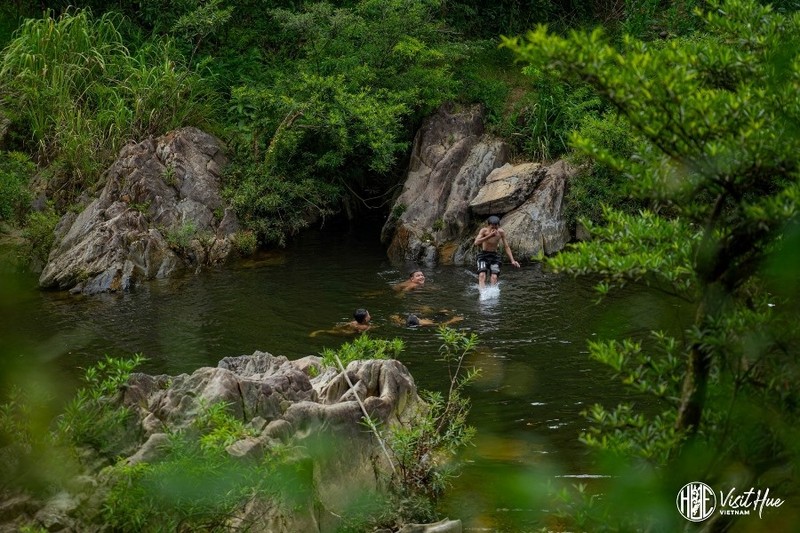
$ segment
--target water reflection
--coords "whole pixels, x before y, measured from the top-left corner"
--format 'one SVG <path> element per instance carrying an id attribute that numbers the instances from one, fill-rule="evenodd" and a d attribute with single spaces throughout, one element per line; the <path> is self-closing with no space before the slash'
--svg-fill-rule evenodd
<path id="1" fill-rule="evenodd" d="M 678 317 L 679 310 L 670 302 L 648 292 L 632 290 L 597 306 L 590 282 L 549 274 L 537 264 L 503 271 L 498 293 L 491 298 L 481 297 L 474 272 L 464 267 L 425 268 L 426 286 L 401 294 L 391 288 L 408 277 L 408 272 L 388 263 L 382 246 L 344 233 L 309 234 L 287 250 L 275 252 L 223 269 L 206 271 L 177 280 L 152 282 L 128 294 L 84 297 L 30 290 L 17 291 L 3 308 L 7 316 L 0 328 L 0 338 L 20 338 L 19 355 L 37 354 L 36 365 L 56 365 L 67 374 L 109 355 L 124 356 L 139 352 L 149 358 L 145 372 L 176 374 L 215 364 L 223 357 L 264 351 L 293 358 L 319 353 L 325 347 L 338 347 L 345 339 L 336 335 L 308 336 L 312 332 L 351 320 L 353 310 L 363 306 L 371 312 L 374 326 L 369 335 L 385 338 L 401 337 L 407 346 L 402 358 L 422 389 L 443 389 L 447 384 L 447 371 L 438 357 L 439 340 L 434 328 L 407 328 L 390 321 L 391 315 L 464 316 L 458 327 L 479 334 L 481 345 L 469 361 L 483 371 L 470 393 L 473 401 L 471 421 L 479 430 L 476 447 L 467 452 L 468 465 L 445 505 L 472 527 L 500 527 L 509 514 L 534 512 L 536 495 L 530 479 L 542 479 L 550 465 L 558 465 L 553 475 L 595 475 L 577 436 L 585 424 L 581 411 L 591 403 L 615 404 L 626 396 L 605 367 L 586 358 L 586 340 L 639 334 L 658 326 L 657 316 Z M 518 487 L 510 491 L 509 479 L 518 479 Z"/>

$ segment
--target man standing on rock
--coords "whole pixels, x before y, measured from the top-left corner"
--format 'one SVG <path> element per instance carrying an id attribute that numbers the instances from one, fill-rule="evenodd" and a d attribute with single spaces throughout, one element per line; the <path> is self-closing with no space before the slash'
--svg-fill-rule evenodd
<path id="1" fill-rule="evenodd" d="M 500 219 L 494 215 L 487 218 L 487 226 L 481 228 L 474 241 L 475 246 L 481 245 L 481 250 L 478 254 L 477 261 L 477 269 L 480 289 L 485 288 L 486 275 L 490 272 L 490 284 L 493 285 L 497 284 L 500 269 L 501 257 L 498 251 L 498 246 L 501 241 L 512 266 L 519 268 L 520 264 L 514 259 L 511 249 L 506 240 L 506 236 L 504 230 L 499 227 Z"/>

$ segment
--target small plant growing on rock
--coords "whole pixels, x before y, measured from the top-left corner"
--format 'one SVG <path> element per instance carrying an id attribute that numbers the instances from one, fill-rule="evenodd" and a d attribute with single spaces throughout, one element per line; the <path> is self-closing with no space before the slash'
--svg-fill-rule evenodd
<path id="1" fill-rule="evenodd" d="M 186 221 L 179 226 L 171 228 L 166 231 L 164 236 L 170 248 L 180 253 L 186 253 L 190 248 L 191 242 L 195 237 L 198 231 L 196 224 L 192 221 Z"/>
<path id="2" fill-rule="evenodd" d="M 85 371 L 84 378 L 85 386 L 79 389 L 74 399 L 66 406 L 64 414 L 57 421 L 57 435 L 65 441 L 77 446 L 89 446 L 102 454 L 113 454 L 121 433 L 118 429 L 123 428 L 130 414 L 129 410 L 119 404 L 119 393 L 127 382 L 132 371 L 146 360 L 140 353 L 129 359 L 107 357 Z"/>
<path id="3" fill-rule="evenodd" d="M 244 257 L 252 256 L 258 248 L 258 241 L 255 233 L 252 231 L 246 230 L 248 231 L 237 231 L 233 237 L 233 244 L 237 253 L 241 256 Z"/>
<path id="4" fill-rule="evenodd" d="M 390 497 L 382 508 L 373 509 L 375 525 L 396 527 L 406 523 L 432 521 L 437 519 L 435 504 L 457 472 L 457 466 L 453 460 L 460 449 L 470 444 L 475 434 L 475 429 L 467 424 L 467 416 L 470 410 L 470 400 L 463 395 L 464 388 L 478 377 L 479 370 L 465 367 L 465 360 L 478 343 L 476 334 L 467 335 L 454 329 L 443 326 L 437 331 L 443 343 L 440 348 L 441 360 L 446 364 L 450 380 L 450 385 L 447 393 L 426 391 L 420 393 L 427 405 L 409 421 L 390 428 L 385 439 L 393 465 L 393 473 L 389 479 Z M 368 419 L 366 425 L 372 429 L 376 424 Z"/>
<path id="5" fill-rule="evenodd" d="M 217 402 L 209 405 L 201 399 L 200 415 L 194 420 L 194 427 L 202 433 L 199 441 L 200 445 L 207 453 L 215 450 L 222 451 L 228 446 L 239 440 L 248 436 L 256 436 L 257 432 L 245 425 L 243 421 L 232 415 L 229 409 L 230 404 L 225 402 Z"/>
<path id="6" fill-rule="evenodd" d="M 175 169 L 174 164 L 170 163 L 166 165 L 166 166 L 162 176 L 163 181 L 169 186 L 174 187 L 177 183 Z"/>
<path id="7" fill-rule="evenodd" d="M 401 203 L 397 203 L 393 208 L 389 217 L 393 220 L 399 219 L 406 210 L 407 206 Z"/>
<path id="8" fill-rule="evenodd" d="M 375 359 L 392 359 L 397 357 L 405 347 L 402 340 L 396 338 L 392 340 L 376 339 L 371 338 L 366 334 L 362 334 L 350 343 L 345 343 L 337 350 L 333 350 L 325 348 L 322 353 L 322 363 L 326 366 L 338 368 L 337 357 L 345 368 L 351 362 L 356 360 Z"/>

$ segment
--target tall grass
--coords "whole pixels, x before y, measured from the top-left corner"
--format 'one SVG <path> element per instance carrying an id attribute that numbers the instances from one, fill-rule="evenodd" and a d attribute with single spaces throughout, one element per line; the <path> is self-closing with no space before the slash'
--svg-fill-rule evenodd
<path id="1" fill-rule="evenodd" d="M 107 14 L 95 19 L 89 11 L 69 11 L 57 18 L 27 19 L 2 53 L 0 68 L 0 105 L 18 130 L 26 133 L 26 147 L 40 164 L 46 165 L 60 160 L 82 186 L 90 186 L 124 143 L 185 125 L 204 125 L 211 113 L 212 93 L 201 76 L 183 67 L 178 61 L 178 55 L 169 41 L 145 45 L 133 53 L 126 47 L 119 29 L 124 22 L 119 15 Z"/>

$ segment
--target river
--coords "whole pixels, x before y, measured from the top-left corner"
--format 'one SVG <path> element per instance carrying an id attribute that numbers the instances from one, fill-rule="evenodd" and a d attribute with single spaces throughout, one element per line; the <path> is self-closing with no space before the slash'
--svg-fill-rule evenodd
<path id="1" fill-rule="evenodd" d="M 401 295 L 391 288 L 408 275 L 407 269 L 390 264 L 373 231 L 354 232 L 338 226 L 322 231 L 308 231 L 284 250 L 273 251 L 218 269 L 209 269 L 174 280 L 154 281 L 126 294 L 107 294 L 88 297 L 37 291 L 33 276 L 17 276 L 16 290 L 5 290 L 0 327 L 0 338 L 6 339 L 5 355 L 28 367 L 59 371 L 58 387 L 74 388 L 79 371 L 106 355 L 121 357 L 138 352 L 149 358 L 141 370 L 151 373 L 189 373 L 201 366 L 214 366 L 222 357 L 265 351 L 292 359 L 318 353 L 325 347 L 336 348 L 348 338 L 324 333 L 311 337 L 310 333 L 350 320 L 354 308 L 366 307 L 373 318 L 372 337 L 403 339 L 406 347 L 401 357 L 421 389 L 442 390 L 447 383 L 447 370 L 437 356 L 440 341 L 434 328 L 404 328 L 391 322 L 391 315 L 413 312 L 433 319 L 441 312 L 464 317 L 456 327 L 479 336 L 479 348 L 469 362 L 482 370 L 481 378 L 467 390 L 472 401 L 471 422 L 479 431 L 474 446 L 464 452 L 465 466 L 441 506 L 449 517 L 463 519 L 467 530 L 517 529 L 522 523 L 533 527 L 544 504 L 539 497 L 539 486 L 554 476 L 582 479 L 600 474 L 577 437 L 586 424 L 582 411 L 593 402 L 611 406 L 629 397 L 605 366 L 587 358 L 587 340 L 642 334 L 664 322 L 679 319 L 679 307 L 650 291 L 632 288 L 597 305 L 591 281 L 552 274 L 536 262 L 516 269 L 504 263 L 498 297 L 482 301 L 473 269 L 454 265 L 423 269 L 428 280 L 423 288 Z"/>

